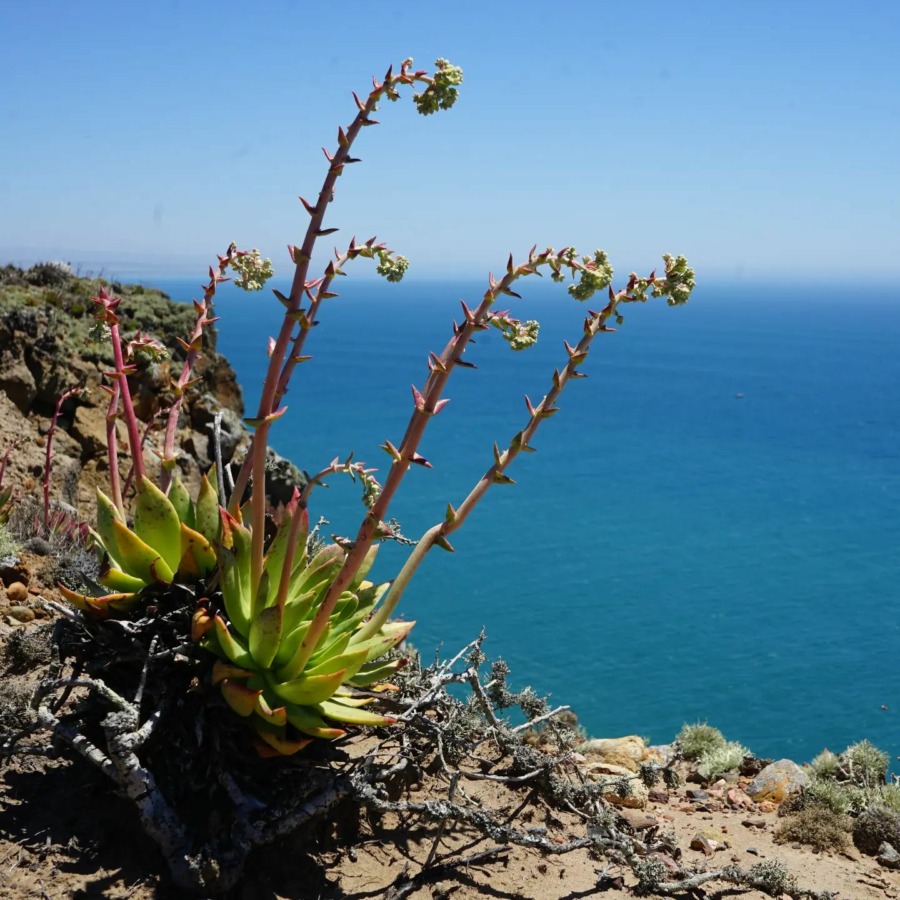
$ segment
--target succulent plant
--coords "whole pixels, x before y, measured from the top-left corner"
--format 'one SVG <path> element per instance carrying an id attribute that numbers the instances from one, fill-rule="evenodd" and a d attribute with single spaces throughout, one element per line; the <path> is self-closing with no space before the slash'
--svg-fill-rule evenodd
<path id="1" fill-rule="evenodd" d="M 60 590 L 67 599 L 81 610 L 103 616 L 112 610 L 125 611 L 135 606 L 140 591 L 151 585 L 167 585 L 176 580 L 196 580 L 210 575 L 216 569 L 217 559 L 213 544 L 220 536 L 220 522 L 217 496 L 207 477 L 203 476 L 195 505 L 181 481 L 177 479 L 173 482 L 168 496 L 143 475 L 139 481 L 134 511 L 134 527 L 130 529 L 115 504 L 101 490 L 97 491 L 97 519 L 93 537 L 105 556 L 96 592 L 92 594 L 75 592 L 61 585 Z"/>
<path id="2" fill-rule="evenodd" d="M 381 683 L 401 667 L 403 659 L 385 661 L 381 659 L 407 636 L 413 622 L 387 622 L 369 637 L 362 627 L 389 588 L 389 583 L 375 584 L 364 579 L 376 557 L 378 545 L 371 547 L 365 562 L 333 610 L 324 633 L 312 647 L 307 643 L 313 618 L 347 554 L 336 542 L 320 549 L 310 558 L 307 553 L 308 513 L 294 501 L 282 521 L 264 559 L 263 572 L 255 597 L 251 589 L 251 532 L 238 520 L 222 509 L 222 534 L 216 548 L 221 566 L 222 610 L 201 605 L 193 617 L 193 638 L 220 657 L 211 676 L 229 706 L 239 715 L 247 718 L 270 753 L 289 754 L 301 749 L 314 737 L 330 739 L 344 735 L 342 724 L 377 726 L 391 724 L 394 719 L 364 709 L 376 698 L 358 695 L 354 689 Z"/>

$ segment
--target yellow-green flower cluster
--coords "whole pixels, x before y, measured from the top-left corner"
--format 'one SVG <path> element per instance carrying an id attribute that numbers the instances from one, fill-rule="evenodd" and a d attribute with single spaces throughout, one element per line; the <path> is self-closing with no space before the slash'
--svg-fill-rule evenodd
<path id="1" fill-rule="evenodd" d="M 515 351 L 519 351 L 527 349 L 535 345 L 537 341 L 540 325 L 538 321 L 534 320 L 527 320 L 529 321 L 516 323 L 508 329 L 504 329 L 503 334 L 504 339 L 509 343 L 511 349 Z"/>
<path id="2" fill-rule="evenodd" d="M 440 58 L 435 61 L 436 70 L 431 83 L 421 94 L 414 94 L 413 99 L 419 113 L 423 115 L 429 115 L 441 109 L 445 110 L 451 108 L 458 98 L 458 86 L 463 82 L 463 73 L 461 68 L 450 64 L 448 60 Z"/>
<path id="3" fill-rule="evenodd" d="M 258 249 L 254 249 L 250 252 L 236 253 L 231 261 L 231 266 L 238 275 L 234 282 L 236 286 L 246 291 L 257 291 L 262 290 L 266 283 L 274 274 L 270 258 L 262 259 Z"/>
<path id="4" fill-rule="evenodd" d="M 584 257 L 585 268 L 580 269 L 578 283 L 569 286 L 568 292 L 575 300 L 584 301 L 590 298 L 596 291 L 605 289 L 611 284 L 614 273 L 606 252 L 602 250 L 596 250 L 592 261 L 589 257 Z"/>
<path id="5" fill-rule="evenodd" d="M 405 257 L 401 255 L 393 255 L 388 251 L 378 253 L 379 261 L 376 267 L 376 272 L 383 277 L 389 282 L 394 283 L 401 281 L 409 266 L 409 260 Z"/>
<path id="6" fill-rule="evenodd" d="M 653 296 L 665 296 L 669 306 L 681 305 L 687 302 L 695 285 L 695 272 L 688 264 L 684 256 L 673 257 L 668 254 L 663 254 L 666 270 L 665 280 L 654 286 Z"/>

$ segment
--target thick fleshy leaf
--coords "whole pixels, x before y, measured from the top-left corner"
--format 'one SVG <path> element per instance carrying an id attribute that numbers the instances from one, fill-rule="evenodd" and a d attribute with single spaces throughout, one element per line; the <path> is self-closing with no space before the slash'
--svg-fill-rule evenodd
<path id="1" fill-rule="evenodd" d="M 310 705 L 318 703 L 329 698 L 344 679 L 347 670 L 337 670 L 336 672 L 312 677 L 301 677 L 285 683 L 272 683 L 271 688 L 279 698 L 298 705 Z"/>
<path id="2" fill-rule="evenodd" d="M 245 680 L 253 677 L 254 673 L 250 671 L 223 661 L 218 659 L 214 664 L 211 675 L 211 682 L 214 687 L 225 679 L 236 680 Z"/>
<path id="3" fill-rule="evenodd" d="M 93 596 L 71 590 L 58 583 L 57 588 L 62 596 L 80 610 L 106 618 L 110 613 L 110 609 L 125 611 L 134 607 L 137 602 L 137 595 L 133 593 L 113 593 L 105 595 Z"/>
<path id="4" fill-rule="evenodd" d="M 400 658 L 381 664 L 376 662 L 363 666 L 350 680 L 355 687 L 367 687 L 390 677 L 407 664 L 407 659 Z"/>
<path id="5" fill-rule="evenodd" d="M 114 567 L 108 566 L 98 577 L 99 583 L 104 586 L 115 592 L 124 592 L 133 593 L 139 591 L 146 586 L 146 582 L 138 578 L 136 578 Z"/>
<path id="6" fill-rule="evenodd" d="M 257 729 L 258 736 L 267 746 L 268 752 L 262 752 L 258 749 L 260 756 L 287 756 L 292 755 L 303 749 L 312 742 L 312 738 L 294 739 L 289 739 L 278 734 L 267 732 Z"/>
<path id="7" fill-rule="evenodd" d="M 208 476 L 202 476 L 195 511 L 195 523 L 192 527 L 203 535 L 213 545 L 221 539 L 221 524 L 217 491 L 210 482 Z"/>
<path id="8" fill-rule="evenodd" d="M 144 476 L 140 479 L 134 511 L 135 534 L 146 544 L 158 552 L 173 573 L 177 568 L 181 558 L 181 524 L 177 511 L 166 495 L 149 479 Z"/>
<path id="9" fill-rule="evenodd" d="M 194 506 L 188 491 L 179 477 L 175 477 L 169 489 L 168 497 L 176 511 L 180 522 L 191 529 L 195 529 L 195 519 Z"/>
<path id="10" fill-rule="evenodd" d="M 249 652 L 229 631 L 224 621 L 220 616 L 216 615 L 214 619 L 215 633 L 219 646 L 227 658 L 241 668 L 254 668 L 253 659 Z"/>
<path id="11" fill-rule="evenodd" d="M 219 686 L 224 698 L 230 707 L 239 715 L 243 717 L 249 717 L 254 711 L 261 696 L 262 691 L 254 690 L 239 682 L 233 682 L 228 679 L 224 679 Z"/>
<path id="12" fill-rule="evenodd" d="M 359 587 L 371 569 L 374 563 L 381 545 L 375 542 L 368 550 L 359 569 L 350 584 L 351 591 Z"/>
<path id="13" fill-rule="evenodd" d="M 367 663 L 375 660 L 382 656 L 388 651 L 402 642 L 416 624 L 412 622 L 387 622 L 374 637 L 361 642 L 351 641 L 350 650 L 363 645 L 367 650 Z"/>
<path id="14" fill-rule="evenodd" d="M 191 637 L 194 642 L 198 641 L 214 627 L 214 622 L 212 616 L 207 608 L 201 606 L 196 609 L 192 617 L 191 633 Z"/>
<path id="15" fill-rule="evenodd" d="M 282 681 L 290 680 L 296 673 L 281 671 L 296 655 L 309 627 L 309 622 L 302 624 L 283 636 L 274 661 L 274 666 L 278 679 Z"/>
<path id="16" fill-rule="evenodd" d="M 397 720 L 391 717 L 380 715 L 364 709 L 353 708 L 326 700 L 314 705 L 314 709 L 327 719 L 348 724 L 364 726 L 382 726 L 394 724 Z"/>
<path id="17" fill-rule="evenodd" d="M 346 555 L 344 550 L 335 544 L 331 544 L 319 551 L 307 565 L 302 558 L 305 554 L 297 554 L 300 560 L 295 557 L 295 564 L 292 573 L 292 596 L 313 589 L 317 589 L 326 584 L 330 584 L 343 562 Z"/>
<path id="18" fill-rule="evenodd" d="M 346 670 L 345 679 L 352 678 L 366 661 L 367 648 L 356 649 L 326 659 L 315 666 L 306 668 L 305 675 L 311 677 L 327 674 L 342 669 Z"/>
<path id="19" fill-rule="evenodd" d="M 222 590 L 226 611 L 231 622 L 242 635 L 248 634 L 252 607 L 252 599 L 250 589 L 251 536 L 249 530 L 240 525 L 227 512 L 222 511 L 223 532 L 222 543 L 218 545 L 218 554 L 222 575 Z"/>
<path id="20" fill-rule="evenodd" d="M 174 577 L 174 573 L 164 560 L 158 551 L 145 543 L 120 520 L 114 518 L 112 526 L 122 569 L 127 573 L 148 583 L 157 583 L 170 584 Z"/>
<path id="21" fill-rule="evenodd" d="M 264 669 L 268 669 L 274 660 L 280 645 L 282 634 L 282 611 L 276 606 L 265 609 L 258 613 L 250 624 L 249 635 L 249 647 L 251 655 L 258 666 Z"/>
<path id="22" fill-rule="evenodd" d="M 112 523 L 116 520 L 121 521 L 121 515 L 113 503 L 99 488 L 96 492 L 97 498 L 97 508 L 96 531 L 103 547 L 112 560 L 121 566 L 115 534 Z"/>
<path id="23" fill-rule="evenodd" d="M 214 549 L 205 536 L 182 523 L 180 527 L 181 541 L 181 557 L 177 571 L 179 575 L 201 578 L 206 577 L 216 569 L 217 559 Z"/>
<path id="24" fill-rule="evenodd" d="M 261 695 L 258 700 L 254 712 L 266 723 L 279 727 L 283 726 L 287 724 L 287 717 L 284 705 L 276 705 L 274 708 L 266 701 L 265 696 Z"/>
<path id="25" fill-rule="evenodd" d="M 310 736 L 330 740 L 340 738 L 347 733 L 343 730 L 335 727 L 327 722 L 316 712 L 312 708 L 288 703 L 285 707 L 289 723 L 300 732 Z"/>

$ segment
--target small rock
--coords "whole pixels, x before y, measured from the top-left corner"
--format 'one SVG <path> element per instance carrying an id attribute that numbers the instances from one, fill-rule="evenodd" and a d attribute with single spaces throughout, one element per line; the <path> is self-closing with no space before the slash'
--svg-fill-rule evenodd
<path id="1" fill-rule="evenodd" d="M 778 808 L 776 804 L 768 800 L 764 800 L 757 804 L 758 810 L 763 813 L 769 813 L 773 812 Z"/>
<path id="2" fill-rule="evenodd" d="M 12 604 L 20 604 L 26 601 L 28 597 L 28 591 L 26 585 L 19 581 L 14 581 L 6 588 L 7 597 Z"/>
<path id="3" fill-rule="evenodd" d="M 727 848 L 728 844 L 718 833 L 711 831 L 702 831 L 695 834 L 690 841 L 690 848 L 696 850 L 700 850 L 706 855 L 711 855 L 716 852 Z"/>
<path id="4" fill-rule="evenodd" d="M 669 795 L 666 790 L 658 789 L 652 789 L 649 793 L 649 800 L 656 803 L 666 804 L 669 800 Z"/>
<path id="5" fill-rule="evenodd" d="M 27 607 L 16 605 L 9 608 L 6 614 L 11 618 L 22 623 L 27 623 L 33 621 L 35 617 L 34 611 Z"/>
<path id="6" fill-rule="evenodd" d="M 710 795 L 707 791 L 700 789 L 688 789 L 686 792 L 686 796 L 693 801 L 701 801 L 708 800 Z"/>
<path id="7" fill-rule="evenodd" d="M 884 867 L 894 869 L 900 869 L 900 854 L 889 842 L 882 842 L 879 848 L 877 858 L 877 862 Z"/>
<path id="8" fill-rule="evenodd" d="M 747 853 L 755 856 L 759 856 L 761 854 L 757 848 L 748 846 L 746 849 Z"/>
<path id="9" fill-rule="evenodd" d="M 619 811 L 618 815 L 635 831 L 642 831 L 657 825 L 658 821 L 654 816 L 634 809 L 625 808 Z"/>
<path id="10" fill-rule="evenodd" d="M 755 802 L 766 801 L 780 803 L 790 794 L 797 792 L 808 784 L 809 777 L 797 764 L 788 759 L 782 759 L 767 766 L 757 775 L 753 779 L 747 787 L 747 793 Z"/>
<path id="11" fill-rule="evenodd" d="M 752 809 L 754 804 L 750 797 L 741 789 L 736 787 L 731 787 L 726 793 L 726 799 L 729 806 L 736 809 Z"/>
<path id="12" fill-rule="evenodd" d="M 759 818 L 752 819 L 744 819 L 741 824 L 747 828 L 762 829 L 766 827 L 766 820 Z"/>
<path id="13" fill-rule="evenodd" d="M 637 772 L 640 763 L 643 759 L 647 749 L 643 739 L 638 736 L 632 735 L 620 738 L 590 739 L 581 744 L 579 749 L 582 754 L 599 757 L 606 762 L 625 768 L 632 772 Z"/>

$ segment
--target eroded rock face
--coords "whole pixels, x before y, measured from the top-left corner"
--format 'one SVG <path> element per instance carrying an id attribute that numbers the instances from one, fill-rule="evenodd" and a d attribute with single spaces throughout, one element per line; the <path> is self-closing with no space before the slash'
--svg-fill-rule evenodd
<path id="1" fill-rule="evenodd" d="M 86 387 L 85 393 L 64 403 L 53 442 L 51 495 L 75 506 L 82 515 L 92 518 L 95 507 L 95 489 L 108 487 L 107 431 L 106 416 L 109 396 L 101 389 L 102 373 L 110 368 L 107 346 L 90 341 L 92 282 L 74 278 L 56 293 L 0 282 L 0 458 L 11 447 L 4 483 L 26 494 L 39 490 L 45 466 L 46 434 L 59 396 L 74 386 Z M 176 444 L 183 452 L 178 461 L 180 474 L 192 493 L 214 460 L 213 425 L 217 413 L 222 415 L 221 445 L 224 464 L 244 458 L 251 439 L 243 420 L 244 407 L 241 389 L 227 359 L 215 351 L 215 330 L 205 329 L 203 354 L 191 376 L 198 381 L 187 390 L 179 419 Z M 152 425 L 148 445 L 162 447 L 166 410 L 175 399 L 170 386 L 181 372 L 183 361 L 177 357 L 160 363 L 139 363 L 129 383 L 138 417 Z M 174 303 L 158 293 L 124 287 L 123 291 L 135 320 L 127 335 L 137 327 L 170 349 L 177 348 L 177 338 L 188 338 L 193 312 L 189 306 Z M 293 486 L 305 483 L 297 468 L 285 461 L 275 468 L 270 492 L 275 503 L 289 499 Z M 145 452 L 149 475 L 155 475 L 153 454 Z M 120 444 L 127 445 L 123 422 L 117 423 Z"/>

